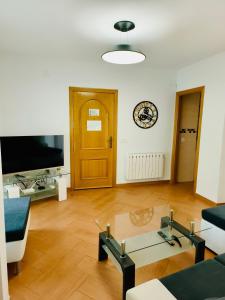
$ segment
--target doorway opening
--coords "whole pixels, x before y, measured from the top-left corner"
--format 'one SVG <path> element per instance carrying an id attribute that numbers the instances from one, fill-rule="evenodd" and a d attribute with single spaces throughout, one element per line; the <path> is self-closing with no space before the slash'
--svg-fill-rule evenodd
<path id="1" fill-rule="evenodd" d="M 172 153 L 171 176 L 171 183 L 193 183 L 194 192 L 196 192 L 196 188 L 198 167 L 199 153 L 202 117 L 203 110 L 204 92 L 204 87 L 200 87 L 182 91 L 176 93 L 176 102 L 174 124 L 174 128 L 173 149 Z"/>

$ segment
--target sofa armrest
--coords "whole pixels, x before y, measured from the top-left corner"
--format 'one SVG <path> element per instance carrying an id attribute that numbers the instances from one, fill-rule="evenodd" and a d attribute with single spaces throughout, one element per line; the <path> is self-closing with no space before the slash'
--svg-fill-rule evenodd
<path id="1" fill-rule="evenodd" d="M 23 197 L 19 198 L 9 199 L 4 199 L 4 206 L 5 220 L 6 242 L 11 242 L 23 240 L 27 226 L 28 218 L 30 210 L 30 197 Z"/>
<path id="2" fill-rule="evenodd" d="M 150 300 L 148 299 L 155 300 L 174 300 L 176 299 L 164 285 L 157 279 L 152 279 L 154 280 L 149 281 L 131 289 L 127 291 L 126 296 L 126 300 Z"/>

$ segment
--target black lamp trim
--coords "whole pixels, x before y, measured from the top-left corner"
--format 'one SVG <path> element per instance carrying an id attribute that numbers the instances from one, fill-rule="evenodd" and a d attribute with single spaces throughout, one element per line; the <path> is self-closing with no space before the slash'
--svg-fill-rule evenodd
<path id="1" fill-rule="evenodd" d="M 115 23 L 114 26 L 115 29 L 122 32 L 127 32 L 134 29 L 135 28 L 135 24 L 133 22 L 129 21 L 119 21 Z"/>

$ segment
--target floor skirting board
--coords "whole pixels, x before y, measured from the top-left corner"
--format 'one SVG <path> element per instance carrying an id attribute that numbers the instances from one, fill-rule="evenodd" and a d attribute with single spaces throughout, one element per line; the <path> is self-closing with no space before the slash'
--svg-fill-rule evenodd
<path id="1" fill-rule="evenodd" d="M 207 203 L 209 203 L 209 204 L 211 207 L 213 203 L 215 206 L 218 205 L 220 205 L 215 202 L 203 196 L 202 196 L 199 194 L 195 192 L 194 194 L 198 199 L 202 200 Z"/>
<path id="2" fill-rule="evenodd" d="M 132 186 L 143 185 L 161 184 L 169 183 L 169 182 L 169 180 L 159 180 L 155 181 L 146 181 L 136 182 L 132 182 L 122 183 L 116 184 L 116 188 L 117 187 Z"/>

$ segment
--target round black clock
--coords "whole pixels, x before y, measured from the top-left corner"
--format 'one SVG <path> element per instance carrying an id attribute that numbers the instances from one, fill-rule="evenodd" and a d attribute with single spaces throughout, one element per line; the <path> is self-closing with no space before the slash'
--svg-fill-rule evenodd
<path id="1" fill-rule="evenodd" d="M 135 106 L 133 113 L 133 118 L 136 125 L 144 129 L 147 129 L 153 127 L 157 121 L 158 117 L 158 112 L 157 108 L 152 102 L 148 101 L 142 101 Z"/>

